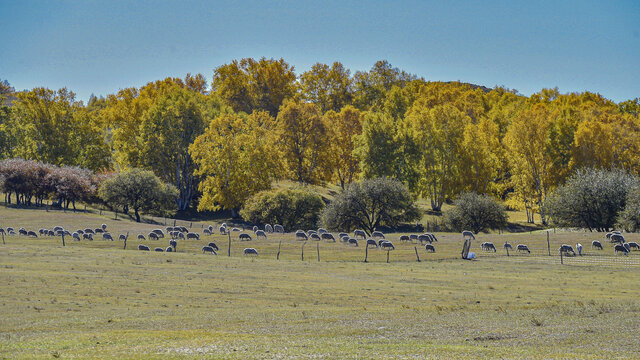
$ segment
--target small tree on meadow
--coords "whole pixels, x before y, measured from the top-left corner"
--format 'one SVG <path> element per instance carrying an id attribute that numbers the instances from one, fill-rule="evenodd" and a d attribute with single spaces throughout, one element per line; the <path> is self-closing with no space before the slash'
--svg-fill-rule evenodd
<path id="1" fill-rule="evenodd" d="M 178 190 L 172 185 L 163 183 L 153 172 L 139 169 L 131 169 L 104 181 L 99 191 L 100 196 L 107 205 L 113 208 L 125 208 L 133 209 L 136 221 L 141 222 L 139 211 L 160 211 L 174 209 L 176 206 L 175 200 L 178 195 Z"/>
<path id="2" fill-rule="evenodd" d="M 584 169 L 578 171 L 563 185 L 557 188 L 548 201 L 548 207 L 554 223 L 559 226 L 570 227 L 588 228 L 589 230 L 608 231 L 615 226 L 618 214 L 625 208 L 628 193 L 639 183 L 638 178 L 621 170 L 610 170 Z"/>
<path id="3" fill-rule="evenodd" d="M 343 231 L 350 231 L 356 228 L 361 228 L 370 234 L 381 226 L 395 227 L 402 222 L 411 222 L 420 219 L 420 212 L 418 208 L 406 187 L 398 180 L 386 178 L 375 178 L 356 183 L 352 183 L 341 193 L 337 195 L 332 202 L 325 207 L 322 216 L 323 223 L 326 228 Z"/>
<path id="4" fill-rule="evenodd" d="M 283 225 L 285 229 L 310 229 L 317 226 L 324 203 L 319 195 L 303 189 L 279 189 L 277 190 L 268 190 L 257 193 L 246 201 L 244 207 L 240 212 L 244 220 L 252 223 L 265 224 L 267 223 Z"/>
<path id="5" fill-rule="evenodd" d="M 445 226 L 451 230 L 459 231 L 470 230 L 477 234 L 477 233 L 491 229 L 500 229 L 506 226 L 508 217 L 504 206 L 491 196 L 478 194 L 474 192 L 461 193 L 454 202 L 455 207 L 449 211 L 445 212 L 443 220 Z"/>
<path id="6" fill-rule="evenodd" d="M 619 214 L 617 222 L 617 226 L 628 231 L 632 232 L 636 232 L 640 230 L 640 186 L 637 186 L 628 193 L 624 210 Z"/>

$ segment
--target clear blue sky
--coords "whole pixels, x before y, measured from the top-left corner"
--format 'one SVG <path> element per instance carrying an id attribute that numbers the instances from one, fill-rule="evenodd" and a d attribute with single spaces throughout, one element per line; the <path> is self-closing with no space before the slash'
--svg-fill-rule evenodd
<path id="1" fill-rule="evenodd" d="M 313 1 L 231 1 L 219 3 L 204 1 L 58 1 L 0 0 L 0 79 L 6 79 L 18 90 L 42 86 L 52 88 L 69 87 L 84 101 L 92 94 L 104 95 L 169 76 L 183 77 L 187 72 L 204 74 L 210 82 L 215 67 L 243 57 L 281 57 L 294 66 L 298 75 L 316 62 L 330 63 L 337 60 L 353 71 L 368 70 L 376 60 L 387 59 L 391 64 L 429 80 L 458 80 L 488 86 L 503 85 L 528 95 L 545 87 L 559 87 L 561 92 L 592 90 L 618 102 L 640 96 L 640 0 L 570 1 Z"/>

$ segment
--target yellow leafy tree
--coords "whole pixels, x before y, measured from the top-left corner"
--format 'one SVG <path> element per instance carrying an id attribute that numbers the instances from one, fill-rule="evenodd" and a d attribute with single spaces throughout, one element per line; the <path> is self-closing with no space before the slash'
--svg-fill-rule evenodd
<path id="1" fill-rule="evenodd" d="M 275 141 L 274 120 L 267 112 L 255 112 L 250 115 L 228 113 L 220 115 L 213 119 L 204 133 L 198 137 L 189 148 L 189 152 L 197 165 L 196 175 L 200 176 L 202 180 L 199 186 L 202 196 L 198 205 L 198 210 L 217 210 L 222 208 L 231 210 L 233 215 L 237 217 L 237 212 L 248 198 L 259 191 L 269 189 L 273 180 L 277 178 L 281 172 L 280 155 L 274 145 Z"/>
<path id="2" fill-rule="evenodd" d="M 538 210 L 543 224 L 547 225 L 547 216 L 545 204 L 548 194 L 552 188 L 551 173 L 551 159 L 549 153 L 545 150 L 548 139 L 549 130 L 552 125 L 546 103 L 542 102 L 533 105 L 520 113 L 517 117 L 513 119 L 505 138 L 505 144 L 511 165 L 514 188 L 524 200 L 526 207 L 536 206 Z"/>
<path id="3" fill-rule="evenodd" d="M 287 177 L 300 183 L 317 184 L 331 180 L 332 174 L 332 158 L 329 131 L 324 118 L 316 105 L 309 103 L 299 103 L 292 101 L 288 101 L 281 108 L 277 118 L 277 126 L 279 138 L 278 142 L 281 147 L 287 173 Z"/>
<path id="4" fill-rule="evenodd" d="M 328 143 L 331 147 L 331 157 L 333 160 L 333 166 L 335 179 L 339 182 L 342 188 L 356 179 L 359 172 L 359 164 L 358 159 L 354 156 L 355 142 L 356 137 L 362 133 L 362 123 L 364 115 L 357 109 L 351 106 L 346 106 L 338 113 L 330 111 L 325 114 L 326 119 L 329 129 L 329 135 Z"/>

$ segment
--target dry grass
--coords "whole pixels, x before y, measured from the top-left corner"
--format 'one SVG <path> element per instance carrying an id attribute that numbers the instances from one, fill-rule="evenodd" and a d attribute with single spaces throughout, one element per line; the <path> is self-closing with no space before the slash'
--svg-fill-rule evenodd
<path id="1" fill-rule="evenodd" d="M 546 232 L 480 236 L 472 249 L 477 252 L 481 241 L 493 241 L 500 250 L 495 254 L 481 253 L 477 261 L 459 261 L 460 237 L 456 234 L 438 234 L 437 254 L 427 254 L 419 247 L 422 263 L 415 262 L 414 244 L 399 244 L 386 265 L 386 253 L 371 248 L 368 263 L 362 263 L 365 249 L 321 242 L 321 261 L 317 262 L 315 243 L 307 242 L 304 262 L 300 261 L 301 244 L 290 235 L 263 241 L 240 242 L 232 238 L 232 257 L 226 256 L 228 238 L 218 235 L 198 241 L 181 241 L 177 253 L 150 253 L 123 249 L 120 242 L 68 240 L 64 249 L 59 238 L 7 237 L 0 253 L 0 358 L 14 359 L 55 358 L 216 358 L 228 359 L 317 358 L 334 359 L 357 358 L 634 358 L 640 349 L 637 339 L 640 310 L 640 269 L 616 262 L 609 245 L 601 254 L 591 250 L 587 243 L 603 235 L 586 233 L 551 233 L 552 248 L 558 248 L 559 244 L 581 242 L 587 251 L 585 258 L 610 259 L 608 267 L 586 264 L 561 266 L 557 257 L 546 256 Z M 0 225 L 35 229 L 60 225 L 72 229 L 107 224 L 113 234 L 130 232 L 130 250 L 138 244 L 134 236 L 159 226 L 92 215 L 0 208 Z M 500 246 L 506 241 L 529 244 L 534 254 L 507 257 Z M 207 241 L 214 241 L 222 248 L 219 256 L 203 255 L 199 250 Z M 256 259 L 241 256 L 243 247 L 256 247 L 261 255 Z M 279 240 L 283 240 L 280 261 L 275 260 Z M 166 247 L 166 240 L 144 242 Z M 632 254 L 629 259 L 639 259 L 640 255 Z M 203 224 L 194 222 L 193 230 Z"/>

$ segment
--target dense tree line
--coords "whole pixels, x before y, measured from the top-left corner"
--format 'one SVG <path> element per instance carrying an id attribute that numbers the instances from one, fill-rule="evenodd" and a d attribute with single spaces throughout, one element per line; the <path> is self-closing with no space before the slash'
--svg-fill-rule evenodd
<path id="1" fill-rule="evenodd" d="M 270 187 L 274 181 L 288 179 L 307 184 L 335 183 L 345 189 L 354 180 L 381 177 L 400 179 L 413 195 L 430 199 L 432 209 L 439 211 L 444 204 L 466 190 L 503 199 L 510 208 L 525 209 L 532 223 L 536 213 L 545 225 L 549 220 L 548 207 L 550 195 L 580 168 L 622 169 L 631 174 L 640 175 L 640 99 L 617 103 L 590 92 L 562 94 L 556 89 L 545 89 L 528 97 L 498 86 L 493 89 L 457 82 L 430 82 L 380 61 L 369 70 L 352 73 L 340 63 L 316 64 L 300 75 L 283 59 L 239 59 L 215 68 L 210 86 L 200 74 L 151 82 L 140 88 L 128 88 L 103 98 L 92 97 L 87 104 L 77 101 L 71 90 L 38 88 L 16 93 L 5 80 L 0 97 L 0 158 L 20 157 L 61 166 L 79 166 L 95 171 L 135 168 L 147 169 L 177 188 L 176 205 L 180 210 L 196 205 L 200 210 L 225 208 L 238 211 L 249 197 Z"/>

